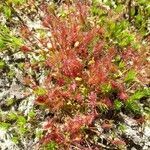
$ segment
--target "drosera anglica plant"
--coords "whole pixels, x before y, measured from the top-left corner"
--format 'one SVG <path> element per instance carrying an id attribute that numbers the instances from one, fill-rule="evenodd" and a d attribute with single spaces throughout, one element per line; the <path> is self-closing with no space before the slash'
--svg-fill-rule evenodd
<path id="1" fill-rule="evenodd" d="M 94 121 L 104 112 L 101 109 L 121 111 L 122 108 L 128 107 L 131 93 L 127 91 L 127 87 L 138 79 L 138 68 L 143 64 L 138 51 L 134 51 L 134 49 L 127 46 L 120 51 L 115 45 L 107 45 L 105 37 L 105 32 L 106 28 L 100 26 L 90 21 L 91 17 L 90 10 L 90 5 L 84 3 L 78 2 L 71 5 L 63 5 L 62 8 L 66 12 L 65 16 L 59 15 L 59 12 L 55 13 L 55 11 L 51 12 L 47 6 L 43 5 L 45 11 L 45 15 L 42 21 L 43 27 L 51 33 L 51 36 L 46 39 L 51 43 L 51 46 L 45 54 L 45 60 L 44 67 L 48 70 L 44 82 L 43 87 L 39 87 L 39 85 L 34 85 L 35 94 L 37 95 L 36 104 L 43 105 L 47 107 L 54 115 L 54 117 L 49 118 L 44 125 L 45 133 L 39 144 L 45 144 L 51 141 L 56 142 L 60 147 L 69 148 L 71 144 L 79 143 L 85 140 L 86 133 L 89 137 L 88 133 L 83 132 L 84 129 L 92 127 Z M 128 64 L 130 60 L 132 63 Z M 121 63 L 123 64 L 120 68 Z M 122 140 L 123 145 L 125 144 Z M 43 40 L 38 40 L 43 42 Z"/>
<path id="2" fill-rule="evenodd" d="M 90 143 L 91 131 L 97 134 L 97 130 L 94 124 L 98 119 L 103 117 L 106 122 L 101 123 L 101 127 L 108 132 L 114 128 L 115 124 L 109 120 L 111 120 L 118 115 L 120 111 L 127 113 L 141 114 L 140 105 L 138 105 L 138 101 L 142 98 L 148 97 L 148 92 L 139 91 L 135 88 L 140 88 L 142 84 L 141 75 L 139 71 L 143 66 L 143 55 L 141 55 L 140 50 L 134 50 L 131 43 L 135 38 L 128 33 L 128 25 L 124 21 L 116 24 L 111 18 L 109 22 L 104 24 L 97 19 L 91 12 L 91 3 L 75 2 L 71 4 L 63 4 L 56 11 L 52 5 L 48 6 L 43 3 L 40 7 L 44 12 L 44 16 L 42 21 L 43 29 L 39 31 L 40 35 L 36 37 L 37 42 L 31 42 L 32 36 L 30 29 L 25 26 L 21 26 L 21 37 L 28 43 L 20 42 L 19 44 L 21 53 L 23 53 L 26 57 L 23 69 L 25 73 L 23 79 L 24 79 L 23 84 L 32 89 L 32 93 L 36 96 L 35 104 L 36 108 L 40 108 L 45 114 L 49 109 L 49 113 L 45 116 L 47 121 L 43 124 L 44 134 L 39 143 L 40 147 L 55 149 L 57 148 L 68 149 L 73 145 L 82 149 L 87 141 Z M 114 137 L 109 141 L 114 145 L 118 146 L 120 144 L 124 146 L 125 142 L 119 137 Z M 23 122 L 27 124 L 28 120 L 24 121 L 21 117 L 18 123 Z M 2 62 L 0 67 L 3 69 L 6 63 Z M 112 27 L 109 29 L 109 24 Z M 39 117 L 35 116 L 34 119 Z M 42 80 L 39 78 L 42 76 Z"/>
<path id="3" fill-rule="evenodd" d="M 126 55 L 124 52 L 119 52 L 121 57 L 118 63 L 116 59 L 118 51 L 115 45 L 108 45 L 105 41 L 105 29 L 95 24 L 94 25 L 89 22 L 88 18 L 90 18 L 89 10 L 89 6 L 78 3 L 74 6 L 70 6 L 66 9 L 68 13 L 64 17 L 50 13 L 48 9 L 45 13 L 45 16 L 43 20 L 43 26 L 52 33 L 48 40 L 51 42 L 51 47 L 45 54 L 46 60 L 44 64 L 47 71 L 47 76 L 43 87 L 40 87 L 34 83 L 34 92 L 37 96 L 36 103 L 39 104 L 44 105 L 49 108 L 50 112 L 54 112 L 54 117 L 47 121 L 47 125 L 43 127 L 47 132 L 45 136 L 41 140 L 42 143 L 46 143 L 50 141 L 54 141 L 59 144 L 64 146 L 68 146 L 74 142 L 84 140 L 85 136 L 82 131 L 82 127 L 90 127 L 95 119 L 99 116 L 99 109 L 104 105 L 109 109 L 121 110 L 129 96 L 131 94 L 126 91 L 126 83 L 132 82 L 134 81 L 135 73 L 131 72 L 132 70 L 127 74 L 122 72 L 122 71 L 130 69 Z M 124 62 L 123 70 L 119 68 L 120 62 Z M 27 47 L 23 46 L 21 50 L 30 52 Z M 121 76 L 114 76 L 114 74 L 118 74 L 121 71 Z M 137 69 L 133 63 L 132 68 Z M 33 84 L 31 77 L 29 83 Z M 131 54 L 137 53 L 131 50 Z M 137 56 L 137 61 L 139 60 Z"/>

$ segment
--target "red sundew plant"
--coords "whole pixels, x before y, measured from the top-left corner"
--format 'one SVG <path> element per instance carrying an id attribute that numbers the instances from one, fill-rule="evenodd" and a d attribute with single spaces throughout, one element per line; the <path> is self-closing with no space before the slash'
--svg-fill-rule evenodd
<path id="1" fill-rule="evenodd" d="M 26 78 L 26 83 L 31 84 L 35 91 L 38 89 L 42 90 L 37 95 L 36 104 L 45 105 L 55 116 L 49 119 L 44 127 L 46 134 L 40 141 L 42 144 L 54 141 L 59 144 L 67 147 L 71 144 L 84 140 L 85 134 L 84 129 L 92 126 L 95 119 L 99 117 L 100 108 L 104 105 L 109 109 L 115 109 L 114 101 L 117 100 L 124 104 L 130 94 L 126 90 L 126 85 L 124 81 L 124 74 L 119 77 L 114 76 L 121 70 L 116 62 L 116 58 L 119 53 L 120 58 L 123 62 L 126 70 L 131 69 L 137 69 L 136 65 L 139 65 L 138 61 L 140 60 L 136 53 L 131 49 L 126 51 L 118 52 L 115 45 L 107 45 L 104 35 L 105 35 L 105 29 L 95 24 L 90 22 L 90 17 L 89 6 L 81 3 L 73 5 L 63 9 L 68 12 L 66 12 L 65 16 L 58 15 L 49 11 L 48 7 L 44 6 L 45 10 L 45 16 L 42 21 L 43 26 L 46 30 L 51 32 L 51 36 L 47 38 L 47 41 L 43 41 L 43 39 L 39 39 L 43 45 L 50 42 L 51 46 L 45 53 L 43 50 L 44 57 L 46 58 L 44 62 L 44 67 L 47 73 L 43 86 L 35 85 L 34 79 Z M 30 48 L 22 45 L 21 50 L 30 53 Z M 23 29 L 23 33 L 27 39 L 28 37 L 28 29 Z M 133 62 L 132 66 L 128 64 L 129 58 Z M 105 125 L 105 128 L 112 128 L 110 127 Z M 120 142 L 116 141 L 115 144 Z"/>

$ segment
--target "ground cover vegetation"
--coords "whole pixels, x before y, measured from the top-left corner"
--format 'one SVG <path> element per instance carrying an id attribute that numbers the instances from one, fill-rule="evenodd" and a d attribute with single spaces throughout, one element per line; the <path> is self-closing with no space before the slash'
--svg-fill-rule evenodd
<path id="1" fill-rule="evenodd" d="M 97 0 L 85 0 L 81 1 L 75 0 L 58 1 L 28 0 L 0 0 L 0 71 L 1 75 L 0 82 L 0 149 L 24 149 L 28 150 L 33 149 L 53 150 L 58 149 L 67 150 L 79 149 L 83 150 L 116 149 L 149 149 L 150 145 L 149 141 L 150 123 L 150 90 L 149 86 L 150 80 L 149 76 L 150 72 L 149 68 L 150 62 L 149 52 L 150 48 L 150 2 L 147 0 L 107 0 L 103 1 Z M 133 132 L 137 130 L 136 136 L 128 133 Z M 139 137 L 138 140 L 135 136 Z"/>

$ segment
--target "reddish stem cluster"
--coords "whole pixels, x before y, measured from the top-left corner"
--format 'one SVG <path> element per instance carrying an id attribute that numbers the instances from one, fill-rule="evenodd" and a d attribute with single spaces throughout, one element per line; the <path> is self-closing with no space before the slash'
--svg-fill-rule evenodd
<path id="1" fill-rule="evenodd" d="M 117 54 L 117 50 L 112 46 L 110 49 L 105 47 L 106 44 L 103 35 L 106 32 L 100 27 L 91 25 L 89 21 L 88 22 L 89 12 L 88 7 L 81 3 L 78 3 L 74 10 L 71 9 L 67 10 L 69 12 L 64 19 L 63 17 L 52 14 L 47 10 L 45 12 L 45 16 L 43 20 L 43 26 L 47 28 L 51 32 L 52 36 L 48 38 L 52 45 L 49 49 L 48 55 L 46 55 L 45 67 L 49 70 L 46 80 L 45 78 L 45 86 L 47 93 L 43 95 L 38 96 L 36 100 L 37 103 L 46 105 L 54 114 L 56 114 L 54 118 L 45 126 L 47 133 L 41 141 L 44 143 L 53 140 L 61 144 L 71 143 L 76 139 L 81 140 L 82 135 L 81 128 L 87 126 L 91 126 L 93 122 L 97 116 L 97 107 L 102 103 L 106 105 L 109 109 L 113 109 L 114 105 L 114 100 L 117 99 L 124 101 L 128 98 L 128 96 L 125 90 L 125 86 L 113 76 L 118 70 L 118 66 L 114 62 L 115 58 Z M 121 55 L 126 64 L 127 59 L 135 60 L 134 55 L 131 50 L 121 53 Z M 103 91 L 101 88 L 102 85 L 110 85 L 111 89 L 108 93 Z M 28 47 L 24 46 L 20 48 L 23 51 L 31 51 Z M 119 141 L 115 141 L 114 144 L 121 142 Z M 26 30 L 22 32 L 25 34 Z M 57 121 L 61 119 L 61 121 Z"/>

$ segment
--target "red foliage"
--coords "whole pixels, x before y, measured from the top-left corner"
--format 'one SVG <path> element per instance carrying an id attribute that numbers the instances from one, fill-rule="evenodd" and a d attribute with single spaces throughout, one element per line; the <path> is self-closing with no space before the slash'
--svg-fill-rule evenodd
<path id="1" fill-rule="evenodd" d="M 121 55 L 123 60 L 127 63 L 128 66 L 133 67 L 134 67 L 135 70 L 139 70 L 142 69 L 143 64 L 145 59 L 143 57 L 145 56 L 143 54 L 145 53 L 143 51 L 139 52 L 136 51 L 130 47 L 126 50 L 124 51 L 123 51 Z"/>
<path id="2" fill-rule="evenodd" d="M 104 43 L 102 42 L 97 43 L 94 47 L 94 52 L 93 50 L 94 57 L 95 59 L 99 58 L 100 55 L 102 51 Z"/>
<path id="3" fill-rule="evenodd" d="M 62 73 L 66 76 L 71 77 L 75 77 L 80 75 L 82 70 L 82 64 L 81 63 L 77 58 L 69 57 L 70 58 L 66 58 L 64 61 L 63 59 L 62 66 L 61 70 L 62 68 Z"/>
<path id="4" fill-rule="evenodd" d="M 101 102 L 105 104 L 109 109 L 113 108 L 113 103 L 110 99 L 106 97 L 107 98 L 102 99 Z"/>
<path id="5" fill-rule="evenodd" d="M 97 100 L 97 93 L 95 92 L 91 92 L 88 97 L 89 98 L 89 102 L 90 106 L 94 108 L 95 107 L 97 103 L 96 104 Z"/>
<path id="6" fill-rule="evenodd" d="M 51 19 L 52 19 L 51 16 L 45 16 L 45 18 L 43 20 L 43 26 L 48 27 L 50 27 Z"/>
<path id="7" fill-rule="evenodd" d="M 65 83 L 64 79 L 63 78 L 59 78 L 57 79 L 57 83 L 59 86 L 63 86 Z"/>
<path id="8" fill-rule="evenodd" d="M 32 33 L 27 26 L 22 26 L 20 30 L 21 35 L 23 38 L 28 39 L 29 37 L 29 35 L 30 37 Z"/>
<path id="9" fill-rule="evenodd" d="M 123 140 L 119 139 L 114 139 L 112 142 L 112 144 L 117 146 L 126 145 L 126 144 Z"/>
<path id="10" fill-rule="evenodd" d="M 67 123 L 66 127 L 66 131 L 70 132 L 72 134 L 79 132 L 81 128 L 82 127 L 86 125 L 87 125 L 87 126 L 92 124 L 93 121 L 96 116 L 94 113 L 90 113 L 92 114 L 84 115 L 78 115 L 80 116 L 76 115 L 73 119 L 68 120 Z"/>
<path id="11" fill-rule="evenodd" d="M 106 130 L 112 129 L 113 128 L 113 124 L 108 121 L 105 120 L 102 124 L 101 127 Z"/>
<path id="12" fill-rule="evenodd" d="M 118 97 L 122 100 L 127 100 L 128 96 L 125 92 L 120 92 L 118 95 Z"/>
<path id="13" fill-rule="evenodd" d="M 82 95 L 79 93 L 75 96 L 75 100 L 80 104 L 83 104 L 84 101 L 82 100 L 84 99 Z"/>
<path id="14" fill-rule="evenodd" d="M 60 109 L 63 105 L 64 101 L 66 97 L 65 98 L 66 94 L 64 97 L 64 93 L 58 88 L 55 89 L 50 91 L 49 90 L 48 96 L 48 100 L 44 103 L 46 103 L 48 107 L 55 111 L 56 110 Z"/>
<path id="15" fill-rule="evenodd" d="M 54 141 L 58 143 L 59 144 L 60 144 L 64 143 L 64 139 L 63 135 L 56 131 L 51 132 L 53 133 L 49 133 L 43 137 L 40 141 L 42 144 L 46 144 L 50 142 L 48 141 Z"/>
<path id="16" fill-rule="evenodd" d="M 146 122 L 146 117 L 144 116 L 141 116 L 133 118 L 136 120 L 138 124 L 142 124 Z"/>
<path id="17" fill-rule="evenodd" d="M 117 90 L 118 91 L 124 91 L 124 86 L 118 82 L 112 81 L 111 79 L 111 84 L 112 88 Z"/>
<path id="18" fill-rule="evenodd" d="M 48 6 L 44 5 L 40 6 L 46 10 L 44 10 L 45 16 L 42 22 L 43 26 L 51 33 L 51 37 L 43 38 L 38 41 L 42 43 L 42 46 L 46 46 L 50 42 L 52 46 L 44 54 L 45 61 L 42 65 L 41 70 L 45 69 L 45 78 L 41 85 L 48 91 L 44 96 L 37 96 L 36 103 L 46 105 L 54 114 L 52 121 L 48 121 L 48 124 L 43 128 L 48 131 L 41 141 L 45 143 L 53 140 L 62 144 L 71 143 L 74 141 L 81 141 L 83 138 L 83 134 L 81 131 L 82 127 L 87 126 L 85 127 L 91 126 L 97 116 L 97 104 L 102 103 L 106 105 L 110 109 L 114 109 L 114 100 L 119 99 L 123 101 L 127 100 L 128 96 L 125 83 L 122 80 L 122 78 L 117 79 L 113 76 L 118 72 L 119 67 L 115 59 L 119 54 L 127 67 L 134 67 L 128 63 L 131 61 L 138 66 L 139 62 L 138 55 L 130 47 L 125 51 L 119 53 L 115 47 L 106 43 L 106 40 L 103 35 L 105 32 L 103 28 L 90 22 L 88 18 L 89 12 L 89 6 L 79 2 L 75 5 L 75 9 L 71 9 L 66 6 L 67 12 L 65 19 L 57 14 L 49 12 Z M 112 91 L 107 94 L 102 93 L 100 87 L 104 84 L 108 84 L 109 83 Z M 29 69 L 31 68 L 35 71 L 40 71 L 38 63 L 34 64 L 26 64 L 25 68 Z M 102 127 L 104 129 L 110 129 L 114 126 L 110 123 L 103 122 Z M 26 78 L 26 83 L 35 87 L 36 85 L 32 78 Z M 21 51 L 26 52 L 32 51 L 29 47 L 25 45 L 21 47 Z M 22 34 L 28 39 L 28 29 L 23 29 Z M 125 143 L 120 140 L 114 140 L 112 143 L 116 145 Z"/>
<path id="19" fill-rule="evenodd" d="M 21 46 L 21 48 L 20 48 L 22 52 L 26 53 L 31 51 L 31 49 L 27 46 L 23 45 L 25 46 Z"/>
<path id="20" fill-rule="evenodd" d="M 40 96 L 36 99 L 35 103 L 40 104 L 45 104 L 48 98 L 48 96 L 46 95 L 42 95 L 44 96 Z"/>
<path id="21" fill-rule="evenodd" d="M 100 61 L 96 61 L 95 63 L 91 65 L 89 69 L 90 73 L 90 76 L 88 82 L 90 85 L 97 85 L 102 83 L 107 80 L 107 73 L 105 73 L 105 70 L 103 69 L 105 69 Z"/>
<path id="22" fill-rule="evenodd" d="M 84 25 L 85 21 L 85 17 L 87 16 L 87 6 L 80 2 L 79 3 L 78 1 L 77 6 L 79 13 L 79 18 L 82 24 L 83 23 Z"/>

